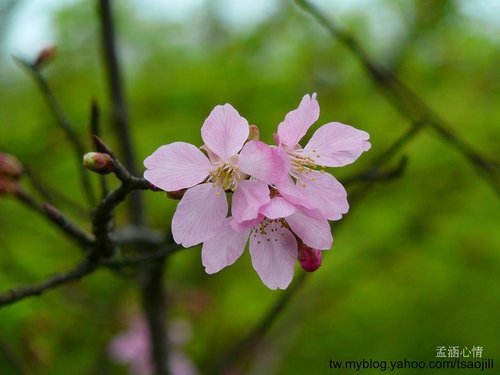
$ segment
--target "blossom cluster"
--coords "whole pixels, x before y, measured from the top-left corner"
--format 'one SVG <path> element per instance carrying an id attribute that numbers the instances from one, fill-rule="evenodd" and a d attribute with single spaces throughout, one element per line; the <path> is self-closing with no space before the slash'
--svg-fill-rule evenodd
<path id="1" fill-rule="evenodd" d="M 325 167 L 340 167 L 354 162 L 362 153 L 370 148 L 368 133 L 337 122 L 327 123 L 319 128 L 303 148 L 299 143 L 319 117 L 319 105 L 315 94 L 304 96 L 298 108 L 288 113 L 274 135 L 275 145 L 268 145 L 258 139 L 258 129 L 249 123 L 229 104 L 215 107 L 202 125 L 201 134 L 204 144 L 199 148 L 184 142 L 175 142 L 160 147 L 144 161 L 146 179 L 159 188 L 182 196 L 172 220 L 172 231 L 175 242 L 185 247 L 202 244 L 202 262 L 207 273 L 212 274 L 234 263 L 242 254 L 248 241 L 252 265 L 266 286 L 272 289 L 285 289 L 292 280 L 296 260 L 307 271 L 313 271 L 321 265 L 321 251 L 331 249 L 333 241 L 329 220 L 339 220 L 349 209 L 346 191 L 340 182 L 324 170 Z"/>

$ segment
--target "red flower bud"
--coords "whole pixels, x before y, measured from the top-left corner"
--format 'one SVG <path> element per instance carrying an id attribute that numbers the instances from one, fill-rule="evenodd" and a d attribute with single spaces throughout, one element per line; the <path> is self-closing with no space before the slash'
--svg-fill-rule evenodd
<path id="1" fill-rule="evenodd" d="M 20 192 L 21 187 L 18 181 L 13 179 L 5 179 L 0 176 L 0 196 L 9 195 L 14 195 Z"/>
<path id="2" fill-rule="evenodd" d="M 19 160 L 10 154 L 0 153 L 0 179 L 3 175 L 3 177 L 15 178 L 16 179 L 21 176 L 23 171 L 23 167 Z"/>
<path id="3" fill-rule="evenodd" d="M 250 141 L 255 140 L 259 140 L 260 138 L 260 132 L 257 126 L 255 125 L 250 125 L 249 128 L 249 133 L 248 140 Z"/>
<path id="4" fill-rule="evenodd" d="M 96 172 L 100 174 L 107 174 L 114 171 L 116 168 L 115 164 L 112 158 L 108 154 L 96 152 L 90 152 L 84 155 L 83 160 L 84 167 L 92 171 Z"/>
<path id="5" fill-rule="evenodd" d="M 322 253 L 319 249 L 314 249 L 300 242 L 299 247 L 298 260 L 302 269 L 308 272 L 313 272 L 317 270 L 321 266 L 322 262 Z"/>
<path id="6" fill-rule="evenodd" d="M 34 68 L 38 68 L 50 61 L 55 55 L 57 50 L 55 46 L 51 45 L 44 48 L 40 51 L 36 59 L 33 64 Z"/>

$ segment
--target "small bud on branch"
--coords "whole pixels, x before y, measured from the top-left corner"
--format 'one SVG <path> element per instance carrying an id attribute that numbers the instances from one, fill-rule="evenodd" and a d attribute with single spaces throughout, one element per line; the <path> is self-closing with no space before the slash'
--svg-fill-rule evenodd
<path id="1" fill-rule="evenodd" d="M 321 266 L 322 262 L 322 253 L 320 250 L 314 249 L 308 246 L 301 242 L 299 245 L 299 253 L 297 258 L 302 269 L 303 269 L 307 272 L 313 272 L 317 270 Z"/>
<path id="2" fill-rule="evenodd" d="M 33 64 L 34 69 L 38 69 L 42 67 L 47 64 L 50 60 L 52 60 L 55 55 L 57 51 L 57 49 L 55 46 L 51 45 L 44 48 L 40 51 L 36 59 Z"/>
<path id="3" fill-rule="evenodd" d="M 249 134 L 248 139 L 249 141 L 254 140 L 259 140 L 260 138 L 260 132 L 257 126 L 255 125 L 250 125 L 249 128 Z"/>
<path id="4" fill-rule="evenodd" d="M 20 161 L 12 155 L 4 153 L 0 153 L 0 178 L 12 178 L 17 179 L 22 175 L 23 171 L 23 167 Z"/>
<path id="5" fill-rule="evenodd" d="M 97 173 L 102 174 L 108 174 L 116 170 L 116 166 L 113 160 L 110 155 L 104 153 L 96 152 L 90 152 L 85 154 L 83 158 L 83 165 L 88 169 Z"/>

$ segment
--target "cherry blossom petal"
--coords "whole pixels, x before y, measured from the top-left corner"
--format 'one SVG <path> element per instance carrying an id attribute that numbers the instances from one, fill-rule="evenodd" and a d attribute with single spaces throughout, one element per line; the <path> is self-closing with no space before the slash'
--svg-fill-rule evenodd
<path id="1" fill-rule="evenodd" d="M 290 283 L 293 277 L 294 267 L 298 253 L 298 246 L 294 235 L 287 229 L 281 226 L 279 222 L 272 222 L 266 221 L 267 226 L 262 234 L 259 228 L 250 234 L 250 244 L 249 248 L 253 267 L 259 275 L 264 284 L 271 289 L 285 289 Z"/>
<path id="2" fill-rule="evenodd" d="M 245 180 L 240 182 L 239 182 L 232 199 L 232 217 L 239 222 L 251 220 L 257 218 L 260 208 L 265 205 L 270 201 L 270 192 L 267 184 L 258 180 Z"/>
<path id="3" fill-rule="evenodd" d="M 270 219 L 286 218 L 287 217 L 294 213 L 296 209 L 294 205 L 290 203 L 282 197 L 275 197 L 268 203 L 260 209 L 260 212 Z"/>
<path id="4" fill-rule="evenodd" d="M 175 242 L 181 244 L 185 247 L 191 247 L 207 240 L 214 235 L 223 224 L 227 214 L 228 206 L 225 194 L 221 188 L 211 183 L 204 183 L 188 189 L 179 203 L 172 220 L 172 231 Z"/>
<path id="5" fill-rule="evenodd" d="M 289 176 L 288 176 L 275 184 L 275 185 L 281 196 L 282 196 L 289 202 L 296 206 L 300 206 L 309 209 L 314 209 L 315 207 L 314 203 L 300 190 L 298 188 Z"/>
<path id="6" fill-rule="evenodd" d="M 249 125 L 246 119 L 240 116 L 238 112 L 229 104 L 215 107 L 205 121 L 201 129 L 202 138 L 205 144 L 209 149 L 223 160 L 226 161 L 238 153 L 247 139 L 249 134 Z"/>
<path id="7" fill-rule="evenodd" d="M 273 148 L 260 141 L 251 141 L 246 143 L 239 155 L 238 164 L 239 169 L 243 172 L 269 184 L 279 181 L 283 177 L 284 171 L 284 162 L 282 157 L 278 152 L 277 148 Z"/>
<path id="8" fill-rule="evenodd" d="M 151 155 L 145 159 L 144 164 L 147 169 L 144 173 L 144 178 L 156 186 L 167 191 L 173 191 L 191 187 L 203 181 L 208 175 L 210 170 L 213 166 L 204 154 L 197 148 L 193 145 L 183 142 L 175 142 L 160 147 Z"/>
<path id="9" fill-rule="evenodd" d="M 246 242 L 250 233 L 250 229 L 240 232 L 234 230 L 230 224 L 232 218 L 229 217 L 225 219 L 223 224 L 214 236 L 204 242 L 202 249 L 202 262 L 206 272 L 209 274 L 215 273 L 232 264 L 240 257 L 244 250 Z"/>
<path id="10" fill-rule="evenodd" d="M 253 227 L 259 224 L 265 219 L 264 215 L 263 215 L 259 213 L 257 218 L 254 219 L 241 222 L 236 221 L 233 217 L 230 223 L 230 224 L 233 229 L 240 232 Z"/>
<path id="11" fill-rule="evenodd" d="M 328 221 L 325 219 L 319 219 L 309 216 L 304 212 L 300 210 L 296 210 L 295 213 L 286 218 L 286 221 L 294 233 L 307 245 L 313 248 L 321 250 L 326 250 L 332 247 L 333 240 L 330 227 Z"/>
<path id="12" fill-rule="evenodd" d="M 324 166 L 339 167 L 353 163 L 363 152 L 369 150 L 371 146 L 368 133 L 350 126 L 335 122 L 322 126 L 315 132 L 306 146 L 299 152 L 311 157 L 315 164 Z"/>
<path id="13" fill-rule="evenodd" d="M 306 133 L 310 127 L 319 117 L 319 105 L 316 99 L 316 93 L 312 93 L 312 97 L 307 94 L 304 96 L 298 108 L 292 111 L 287 114 L 284 121 L 279 124 L 278 131 L 279 138 L 281 143 L 291 147 L 295 146 Z"/>
<path id="14" fill-rule="evenodd" d="M 287 152 L 282 146 L 278 146 L 275 150 L 277 150 L 275 152 L 280 156 L 283 161 L 283 174 L 281 178 L 277 181 L 275 182 L 279 182 L 285 179 L 287 179 L 291 169 L 291 163 L 290 158 Z"/>
<path id="15" fill-rule="evenodd" d="M 317 171 L 309 171 L 306 173 L 301 173 L 296 185 L 299 191 L 301 191 L 328 220 L 339 220 L 343 214 L 347 213 L 349 209 L 349 205 L 347 199 L 347 193 L 343 185 L 330 174 L 325 172 Z"/>
<path id="16" fill-rule="evenodd" d="M 215 164 L 218 163 L 222 161 L 218 156 L 205 145 L 203 145 L 199 147 L 200 150 L 205 151 L 210 161 L 213 165 L 217 165 Z"/>

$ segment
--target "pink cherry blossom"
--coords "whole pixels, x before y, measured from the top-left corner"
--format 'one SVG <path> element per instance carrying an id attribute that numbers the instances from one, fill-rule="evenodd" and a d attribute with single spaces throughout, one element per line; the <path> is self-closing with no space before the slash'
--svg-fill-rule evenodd
<path id="1" fill-rule="evenodd" d="M 121 333 L 112 339 L 108 347 L 109 354 L 112 359 L 127 366 L 131 374 L 136 375 L 150 375 L 153 371 L 153 364 L 151 360 L 151 348 L 148 328 L 146 322 L 140 316 L 133 316 L 130 320 L 128 330 Z M 170 348 L 168 361 L 169 373 L 176 375 L 195 375 L 199 373 L 193 363 L 184 351 L 184 347 L 191 337 L 189 323 L 184 320 L 175 320 L 169 323 L 170 328 L 168 338 Z"/>
<path id="2" fill-rule="evenodd" d="M 202 261 L 207 273 L 212 274 L 234 263 L 242 254 L 248 240 L 252 264 L 264 284 L 271 289 L 285 289 L 290 283 L 293 277 L 295 264 L 298 254 L 298 239 L 312 248 L 324 250 L 330 249 L 333 241 L 330 227 L 327 220 L 316 210 L 309 210 L 303 206 L 293 203 L 294 199 L 289 200 L 284 197 L 274 188 L 270 190 L 266 184 L 256 180 L 248 180 L 242 189 L 235 192 L 233 200 L 234 207 L 233 212 L 238 214 L 246 220 L 240 221 L 235 217 L 226 218 L 223 224 L 214 236 L 204 242 L 202 250 Z"/>
<path id="3" fill-rule="evenodd" d="M 203 148 L 207 153 L 208 157 L 199 149 L 193 145 L 183 142 L 176 142 L 160 147 L 144 161 L 146 169 L 144 176 L 149 182 L 166 191 L 176 191 L 182 189 L 187 189 L 177 208 L 172 221 L 172 232 L 175 241 L 187 248 L 205 241 L 214 235 L 224 224 L 228 209 L 228 203 L 225 195 L 225 191 L 238 191 L 238 188 L 250 175 L 266 183 L 273 183 L 283 176 L 283 161 L 276 151 L 262 142 L 255 140 L 247 142 L 249 134 L 249 124 L 229 103 L 214 108 L 202 126 L 201 133 L 204 144 Z M 236 216 L 248 214 L 239 212 Z"/>
<path id="4" fill-rule="evenodd" d="M 331 174 L 324 172 L 323 167 L 340 167 L 353 163 L 362 153 L 370 148 L 369 134 L 353 127 L 336 122 L 327 123 L 319 128 L 303 148 L 299 143 L 313 123 L 319 119 L 319 107 L 315 93 L 311 96 L 305 94 L 298 108 L 288 113 L 284 121 L 279 124 L 276 139 L 279 150 L 285 161 L 290 176 L 294 178 L 296 182 L 295 186 L 298 191 L 292 194 L 301 196 L 307 200 L 329 220 L 339 220 L 348 210 L 347 193 L 342 185 Z M 290 178 L 286 179 L 276 185 L 282 190 L 287 190 L 291 195 L 294 188 L 290 183 Z"/>
<path id="5" fill-rule="evenodd" d="M 150 358 L 150 349 L 148 329 L 145 321 L 137 317 L 135 317 L 131 322 L 128 330 L 115 337 L 109 346 L 109 351 L 112 358 L 117 361 L 128 365 L 131 373 L 135 375 L 146 375 L 151 373 L 153 367 Z"/>

